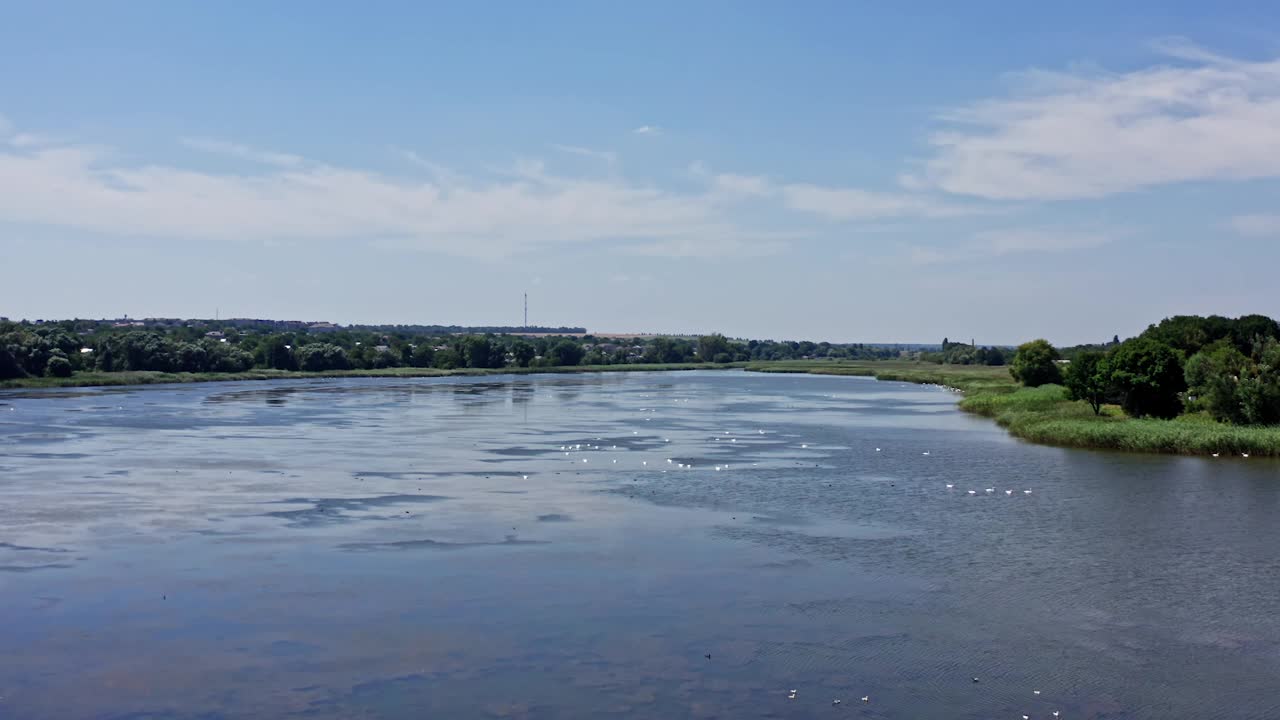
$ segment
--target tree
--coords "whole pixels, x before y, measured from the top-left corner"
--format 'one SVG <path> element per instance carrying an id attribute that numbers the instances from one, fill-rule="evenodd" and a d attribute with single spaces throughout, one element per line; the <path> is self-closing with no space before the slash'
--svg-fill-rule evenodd
<path id="1" fill-rule="evenodd" d="M 446 347 L 445 349 L 435 353 L 433 363 L 435 368 L 446 369 L 455 369 L 463 365 L 463 359 L 460 353 L 455 349 L 451 347 Z"/>
<path id="2" fill-rule="evenodd" d="M 1110 371 L 1103 353 L 1092 351 L 1081 352 L 1068 366 L 1064 378 L 1064 384 L 1068 391 L 1069 400 L 1086 400 L 1096 415 L 1100 415 L 1101 406 L 1105 403 L 1111 385 Z"/>
<path id="3" fill-rule="evenodd" d="M 1121 344 L 1113 350 L 1107 360 L 1112 382 L 1122 398 L 1122 404 L 1126 412 L 1135 417 L 1150 416 L 1164 418 L 1172 418 L 1179 414 L 1183 407 L 1180 395 L 1187 388 L 1181 353 L 1167 345 L 1147 337 L 1141 336 Z"/>
<path id="4" fill-rule="evenodd" d="M 698 359 L 703 362 L 720 362 L 714 360 L 716 356 L 722 354 L 729 355 L 732 349 L 728 341 L 724 335 L 718 333 L 699 337 L 697 343 L 697 351 Z"/>
<path id="5" fill-rule="evenodd" d="M 295 370 L 299 367 L 286 337 L 274 334 L 258 345 L 256 353 L 259 363 L 265 367 L 284 370 Z"/>
<path id="6" fill-rule="evenodd" d="M 468 367 L 475 368 L 486 368 L 491 367 L 491 356 L 496 352 L 488 338 L 480 336 L 470 336 L 463 342 L 463 353 Z"/>
<path id="7" fill-rule="evenodd" d="M 584 352 L 581 345 L 568 339 L 562 340 L 550 348 L 548 358 L 552 366 L 571 366 L 578 365 L 584 356 Z"/>
<path id="8" fill-rule="evenodd" d="M 1206 348 L 1186 362 L 1185 377 L 1190 393 L 1216 420 L 1238 424 L 1280 424 L 1280 344 L 1274 339 L 1268 338 L 1257 343 L 1252 356 L 1247 356 L 1225 341 Z"/>
<path id="9" fill-rule="evenodd" d="M 515 362 L 519 367 L 527 367 L 537 354 L 535 346 L 519 338 L 513 343 L 511 351 Z"/>
<path id="10" fill-rule="evenodd" d="M 1013 378 L 1028 387 L 1037 387 L 1041 385 L 1061 382 L 1061 372 L 1057 363 L 1060 354 L 1047 340 L 1038 339 L 1020 345 L 1016 351 L 1009 369 Z"/>
<path id="11" fill-rule="evenodd" d="M 350 360 L 343 348 L 327 343 L 313 343 L 299 347 L 296 354 L 300 370 L 315 372 L 350 368 Z"/>
<path id="12" fill-rule="evenodd" d="M 413 348 L 410 363 L 413 367 L 424 368 L 432 366 L 435 356 L 435 352 L 434 348 L 427 339 L 423 339 Z"/>
<path id="13" fill-rule="evenodd" d="M 65 355 L 58 354 L 50 357 L 47 363 L 45 375 L 52 377 L 66 378 L 71 376 L 73 368 L 70 362 Z"/>

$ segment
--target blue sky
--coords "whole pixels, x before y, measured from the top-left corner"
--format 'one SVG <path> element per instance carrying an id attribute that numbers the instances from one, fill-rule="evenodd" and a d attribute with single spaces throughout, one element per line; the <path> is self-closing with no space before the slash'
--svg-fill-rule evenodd
<path id="1" fill-rule="evenodd" d="M 1181 313 L 1280 314 L 1275 282 L 1280 252 L 1280 22 L 1268 3 L 1023 3 L 746 3 L 242 3 L 0 4 L 0 314 L 15 318 L 214 315 L 366 322 L 518 324 L 522 292 L 529 292 L 531 323 L 582 325 L 597 331 L 723 332 L 735 336 L 882 342 L 966 338 L 1009 344 L 1041 335 L 1065 344 L 1131 335 L 1164 316 Z"/>

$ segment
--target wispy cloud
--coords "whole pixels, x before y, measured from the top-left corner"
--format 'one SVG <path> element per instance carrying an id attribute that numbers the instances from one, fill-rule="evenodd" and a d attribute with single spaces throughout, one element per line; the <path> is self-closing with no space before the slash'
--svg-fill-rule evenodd
<path id="1" fill-rule="evenodd" d="M 211 138 L 195 138 L 190 137 L 181 139 L 182 144 L 192 149 L 213 154 L 219 154 L 268 165 L 280 167 L 293 167 L 301 164 L 304 160 L 299 156 L 283 153 L 259 150 L 245 145 Z"/>
<path id="2" fill-rule="evenodd" d="M 865 220 L 907 217 L 919 217 L 934 218 L 973 214 L 977 209 L 945 203 L 925 196 L 903 193 L 889 193 L 850 188 L 832 188 L 806 184 L 790 184 L 781 188 L 786 206 L 794 210 L 812 213 L 834 220 Z"/>
<path id="3" fill-rule="evenodd" d="M 1132 233 L 1127 229 L 1118 229 L 1087 231 L 1066 231 L 1054 229 L 1030 228 L 1011 228 L 976 232 L 968 240 L 960 244 L 943 247 L 913 246 L 907 248 L 908 260 L 914 264 L 935 264 L 988 259 L 1007 255 L 1027 253 L 1058 253 L 1097 248 Z"/>
<path id="4" fill-rule="evenodd" d="M 1182 40 L 1159 42 L 1154 48 L 1166 58 L 1165 64 L 1127 72 L 1079 71 L 1030 71 L 1013 76 L 1014 88 L 1009 96 L 990 99 L 951 111 L 941 118 L 949 127 L 931 138 L 935 153 L 925 160 L 921 171 L 904 178 L 907 187 L 934 187 L 951 193 L 1001 200 L 1032 200 L 1100 197 L 1168 183 L 1210 180 L 1238 180 L 1280 176 L 1280 59 L 1261 61 L 1238 60 L 1210 53 Z"/>
<path id="5" fill-rule="evenodd" d="M 612 167 L 617 163 L 617 153 L 610 151 L 601 151 L 577 146 L 557 144 L 552 144 L 551 147 L 556 150 L 562 152 L 601 161 Z"/>
<path id="6" fill-rule="evenodd" d="M 727 173 L 713 173 L 700 163 L 695 163 L 689 167 L 690 174 L 708 183 L 719 196 L 734 200 L 749 200 L 768 197 L 775 198 L 786 208 L 796 212 L 818 216 L 832 221 L 862 221 L 912 217 L 921 218 L 949 217 L 986 212 L 978 206 L 951 204 L 922 193 L 900 192 L 881 192 L 845 187 L 830 187 L 804 183 L 777 183 L 764 176 Z"/>
<path id="7" fill-rule="evenodd" d="M 412 179 L 249 148 L 233 143 L 196 140 L 189 145 L 251 161 L 250 169 L 221 173 L 163 164 L 131 164 L 125 155 L 107 148 L 73 143 L 22 149 L 0 146 L 0 221 L 78 228 L 107 234 L 193 240 L 297 242 L 358 239 L 374 244 L 482 257 L 502 257 L 553 244 L 599 242 L 640 252 L 693 256 L 754 253 L 756 231 L 740 228 L 714 192 L 679 192 L 615 177 L 601 179 L 556 175 L 534 160 L 520 163 L 504 177 L 479 179 L 438 166 L 412 154 L 404 155 L 432 171 L 429 179 Z M 776 248 L 773 239 L 761 239 L 758 244 Z"/>
<path id="8" fill-rule="evenodd" d="M 1260 213 L 1241 215 L 1232 218 L 1228 224 L 1239 234 L 1246 237 L 1259 238 L 1273 238 L 1280 237 L 1280 214 Z"/>
<path id="9" fill-rule="evenodd" d="M 657 126 L 647 125 L 643 125 L 633 129 L 633 134 L 644 135 L 657 135 L 662 133 L 661 129 Z"/>

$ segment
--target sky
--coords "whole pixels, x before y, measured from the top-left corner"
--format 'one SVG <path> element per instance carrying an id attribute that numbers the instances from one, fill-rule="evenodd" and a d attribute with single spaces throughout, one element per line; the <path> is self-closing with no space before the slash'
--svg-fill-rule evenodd
<path id="1" fill-rule="evenodd" d="M 19 3 L 0 0 L 0 315 L 16 319 L 84 317 L 249 317 L 363 323 L 519 325 L 526 291 L 530 324 L 582 326 L 597 332 L 723 333 L 735 337 L 870 342 L 938 342 L 944 337 L 1004 345 L 1042 336 L 1062 345 L 1127 337 L 1172 314 L 1280 314 L 1280 12 L 1273 3 L 1187 2 L 966 3 L 774 2 L 272 2 Z"/>

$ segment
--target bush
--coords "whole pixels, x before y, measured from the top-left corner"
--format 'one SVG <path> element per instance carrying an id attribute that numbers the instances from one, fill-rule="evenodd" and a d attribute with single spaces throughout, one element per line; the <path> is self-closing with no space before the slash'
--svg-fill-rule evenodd
<path id="1" fill-rule="evenodd" d="M 49 358 L 45 371 L 45 376 L 64 378 L 71 376 L 73 369 L 69 360 L 63 356 L 56 355 Z"/>

